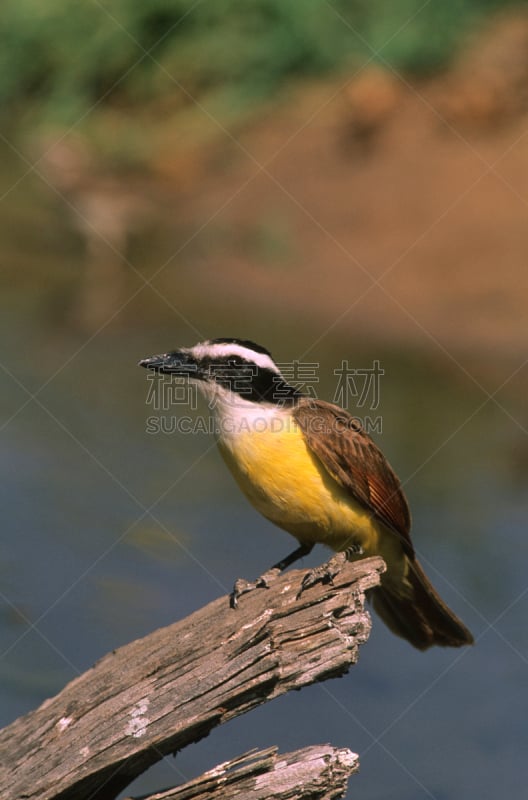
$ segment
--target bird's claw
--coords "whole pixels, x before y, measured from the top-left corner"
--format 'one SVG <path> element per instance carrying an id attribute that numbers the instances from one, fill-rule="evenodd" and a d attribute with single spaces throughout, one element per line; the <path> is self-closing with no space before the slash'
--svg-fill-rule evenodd
<path id="1" fill-rule="evenodd" d="M 254 581 L 249 581 L 241 578 L 236 580 L 230 598 L 230 607 L 236 609 L 238 606 L 238 600 L 243 595 L 258 588 L 270 588 L 270 582 L 281 573 L 279 569 L 272 568 L 259 577 Z"/>
<path id="2" fill-rule="evenodd" d="M 333 579 L 340 571 L 345 561 L 347 560 L 345 552 L 341 552 L 332 557 L 329 561 L 322 565 L 312 569 L 304 576 L 299 590 L 297 594 L 296 599 L 298 600 L 306 589 L 310 588 L 318 583 L 328 584 L 333 585 Z"/>
<path id="3" fill-rule="evenodd" d="M 353 543 L 347 547 L 343 552 L 344 552 L 348 561 L 353 561 L 355 556 L 360 556 L 364 555 L 364 551 L 362 546 L 357 543 Z"/>

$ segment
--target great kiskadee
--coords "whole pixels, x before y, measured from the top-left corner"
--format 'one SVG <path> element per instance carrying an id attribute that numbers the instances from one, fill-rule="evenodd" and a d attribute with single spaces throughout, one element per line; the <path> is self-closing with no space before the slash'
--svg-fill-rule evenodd
<path id="1" fill-rule="evenodd" d="M 336 405 L 309 397 L 288 383 L 266 349 L 250 341 L 233 338 L 220 338 L 141 360 L 140 365 L 161 373 L 183 376 L 197 384 L 214 409 L 219 450 L 240 488 L 255 508 L 268 519 L 294 536 L 300 546 L 276 566 L 284 568 L 311 551 L 315 543 L 322 543 L 337 551 L 347 551 L 353 558 L 381 555 L 388 566 L 379 586 L 370 592 L 374 608 L 391 630 L 422 650 L 434 645 L 458 647 L 474 642 L 471 633 L 441 599 L 426 576 L 416 557 L 410 535 L 410 511 L 399 481 L 385 457 L 351 414 Z"/>

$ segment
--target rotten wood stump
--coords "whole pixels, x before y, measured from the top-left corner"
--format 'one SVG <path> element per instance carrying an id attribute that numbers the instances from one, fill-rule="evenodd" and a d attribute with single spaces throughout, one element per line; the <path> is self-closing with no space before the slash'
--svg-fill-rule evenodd
<path id="1" fill-rule="evenodd" d="M 230 608 L 228 597 L 220 598 L 185 619 L 108 654 L 86 673 L 72 681 L 56 696 L 0 732 L 0 797 L 4 800 L 113 800 L 119 792 L 156 761 L 207 735 L 213 727 L 293 689 L 345 673 L 358 657 L 358 647 L 368 639 L 371 618 L 364 608 L 365 592 L 377 585 L 386 565 L 378 557 L 347 563 L 344 554 L 337 554 L 328 563 L 333 582 L 316 584 L 297 596 L 306 570 L 297 570 L 278 576 L 269 589 L 258 589 L 242 597 L 237 611 Z M 315 797 L 335 797 L 339 794 L 311 794 Z M 304 797 L 301 791 L 284 797 Z M 328 757 L 320 756 L 319 763 L 324 765 Z M 230 797 L 224 784 L 222 797 Z M 194 796 L 173 794 L 174 798 Z"/>

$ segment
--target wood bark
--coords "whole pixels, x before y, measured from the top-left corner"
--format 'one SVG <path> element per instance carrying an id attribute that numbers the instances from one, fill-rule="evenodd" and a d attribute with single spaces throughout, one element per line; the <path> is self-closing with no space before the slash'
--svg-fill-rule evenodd
<path id="1" fill-rule="evenodd" d="M 268 589 L 257 589 L 242 597 L 237 610 L 230 608 L 227 596 L 218 599 L 185 619 L 111 652 L 85 673 L 71 682 L 56 696 L 0 732 L 0 798 L 6 800 L 110 800 L 158 759 L 206 736 L 213 727 L 286 692 L 345 672 L 357 659 L 359 646 L 368 639 L 371 618 L 364 608 L 365 592 L 377 585 L 385 563 L 378 557 L 350 563 L 339 553 L 327 563 L 333 581 L 317 583 L 298 595 L 306 571 L 296 570 L 276 577 Z"/>
<path id="2" fill-rule="evenodd" d="M 196 779 L 178 787 L 141 798 L 141 800 L 231 800 L 270 800 L 331 800 L 342 796 L 346 790 L 348 778 L 359 769 L 359 757 L 346 748 L 335 748 L 328 745 L 321 745 L 306 748 L 280 756 L 276 747 L 248 754 L 220 765 Z"/>

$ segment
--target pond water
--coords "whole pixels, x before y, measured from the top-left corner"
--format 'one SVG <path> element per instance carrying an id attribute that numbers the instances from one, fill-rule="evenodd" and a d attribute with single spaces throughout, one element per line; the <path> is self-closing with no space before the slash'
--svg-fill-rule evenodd
<path id="1" fill-rule="evenodd" d="M 140 312 L 87 333 L 69 325 L 64 310 L 79 249 L 74 242 L 55 248 L 56 266 L 48 251 L 38 265 L 39 237 L 34 245 L 20 244 L 36 263 L 14 278 L 12 237 L 5 267 L 12 275 L 4 287 L 0 328 L 0 486 L 3 548 L 0 560 L 0 722 L 3 726 L 40 703 L 110 650 L 180 618 L 229 590 L 237 576 L 253 578 L 291 549 L 293 540 L 254 512 L 238 491 L 206 433 L 148 433 L 146 420 L 153 412 L 146 373 L 135 365 L 139 358 L 210 335 L 237 335 L 262 341 L 278 359 L 318 363 L 316 394 L 332 401 L 337 386 L 334 371 L 347 359 L 354 368 L 368 368 L 378 359 L 381 369 L 379 406 L 367 412 L 382 423 L 376 438 L 403 481 L 412 508 L 414 543 L 436 588 L 476 635 L 475 647 L 459 651 L 434 649 L 422 654 L 392 635 L 375 617 L 371 638 L 361 651 L 359 663 L 347 676 L 282 698 L 214 731 L 207 739 L 156 766 L 124 794 L 145 792 L 180 782 L 248 749 L 278 744 L 282 752 L 323 741 L 349 747 L 361 756 L 361 773 L 351 780 L 350 795 L 363 798 L 491 798 L 516 794 L 528 777 L 525 699 L 528 685 L 528 578 L 526 411 L 513 386 L 498 396 L 500 407 L 447 358 L 427 350 L 409 352 L 345 337 L 339 329 L 302 356 L 323 331 L 278 317 L 272 324 L 228 306 L 213 315 L 205 306 L 182 308 L 190 324 L 177 317 L 155 321 Z M 61 238 L 64 224 L 55 213 L 49 237 L 51 250 Z M 327 553 L 319 547 L 303 563 L 308 567 L 321 562 Z M 170 416 L 190 413 L 179 403 Z"/>

